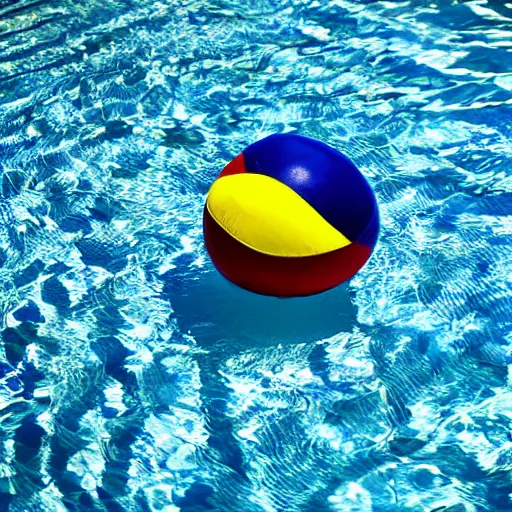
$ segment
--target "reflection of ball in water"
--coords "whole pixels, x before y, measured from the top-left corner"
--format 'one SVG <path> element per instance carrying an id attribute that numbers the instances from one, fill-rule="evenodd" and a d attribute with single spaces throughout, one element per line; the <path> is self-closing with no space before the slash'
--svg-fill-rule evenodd
<path id="1" fill-rule="evenodd" d="M 334 287 L 353 276 L 368 261 L 377 240 L 379 225 L 378 211 L 375 196 L 369 184 L 353 163 L 341 153 L 321 142 L 294 134 L 276 134 L 252 144 L 226 166 L 210 190 L 204 210 L 204 233 L 206 249 L 219 272 L 236 285 L 259 294 L 283 297 L 304 296 L 319 293 Z"/>

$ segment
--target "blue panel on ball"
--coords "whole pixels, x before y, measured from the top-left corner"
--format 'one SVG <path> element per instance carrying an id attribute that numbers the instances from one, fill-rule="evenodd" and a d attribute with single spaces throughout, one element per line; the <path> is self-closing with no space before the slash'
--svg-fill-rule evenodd
<path id="1" fill-rule="evenodd" d="M 375 240 L 378 229 L 378 217 L 374 217 L 377 207 L 374 193 L 366 179 L 349 159 L 338 151 L 323 143 L 310 138 L 294 134 L 274 134 L 250 145 L 243 152 L 247 172 L 258 173 L 272 177 L 287 185 L 295 191 L 323 216 L 325 220 L 354 242 L 358 241 L 361 236 L 370 240 Z M 373 217 L 374 227 L 369 226 Z M 366 232 L 367 226 L 371 232 Z"/>
<path id="2" fill-rule="evenodd" d="M 373 249 L 376 244 L 378 238 L 380 221 L 379 216 L 378 208 L 376 206 L 369 223 L 362 233 L 358 237 L 355 241 L 361 244 L 363 244 Z"/>

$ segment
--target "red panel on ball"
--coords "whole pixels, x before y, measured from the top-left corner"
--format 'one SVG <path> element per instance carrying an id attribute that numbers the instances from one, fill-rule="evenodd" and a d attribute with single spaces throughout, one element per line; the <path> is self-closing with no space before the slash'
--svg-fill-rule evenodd
<path id="1" fill-rule="evenodd" d="M 367 262 L 372 250 L 364 245 L 355 243 L 335 251 L 315 256 L 290 258 L 272 256 L 260 253 L 235 240 L 216 222 L 205 207 L 203 217 L 205 242 L 206 248 L 215 266 L 223 276 L 240 287 L 259 294 L 280 297 L 307 296 L 323 292 L 336 286 L 353 276 Z"/>
<path id="2" fill-rule="evenodd" d="M 245 167 L 244 156 L 241 152 L 237 157 L 230 161 L 224 168 L 220 174 L 219 178 L 224 176 L 236 174 L 245 173 L 246 171 Z"/>

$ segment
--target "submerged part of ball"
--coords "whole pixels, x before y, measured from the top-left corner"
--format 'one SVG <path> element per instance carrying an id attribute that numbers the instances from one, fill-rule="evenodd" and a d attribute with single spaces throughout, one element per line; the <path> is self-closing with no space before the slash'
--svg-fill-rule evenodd
<path id="1" fill-rule="evenodd" d="M 340 152 L 319 141 L 294 134 L 276 134 L 263 139 L 249 146 L 226 166 L 210 189 L 204 210 L 204 236 L 206 248 L 214 265 L 223 276 L 240 287 L 259 294 L 281 297 L 307 296 L 320 293 L 336 286 L 353 276 L 366 263 L 372 252 L 378 236 L 379 218 L 375 194 L 366 179 L 352 162 Z"/>

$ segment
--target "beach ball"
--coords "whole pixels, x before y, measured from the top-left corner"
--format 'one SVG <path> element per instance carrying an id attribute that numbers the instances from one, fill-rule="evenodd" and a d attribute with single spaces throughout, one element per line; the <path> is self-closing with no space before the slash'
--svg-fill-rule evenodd
<path id="1" fill-rule="evenodd" d="M 379 219 L 376 197 L 368 181 L 348 157 L 321 141 L 295 134 L 274 134 L 253 143 L 226 165 L 208 192 L 203 214 L 203 230 L 206 249 L 216 269 L 235 285 L 258 294 L 279 297 L 293 297 L 314 295 L 335 287 L 350 278 L 363 267 L 371 255 L 378 237 Z"/>

